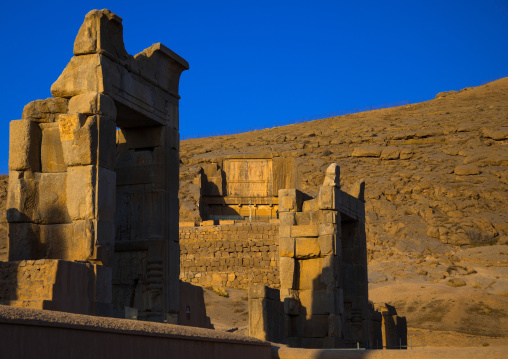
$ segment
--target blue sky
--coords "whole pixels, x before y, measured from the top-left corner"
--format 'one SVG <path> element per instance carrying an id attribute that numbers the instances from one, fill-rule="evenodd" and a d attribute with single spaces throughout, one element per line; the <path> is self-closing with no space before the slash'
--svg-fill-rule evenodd
<path id="1" fill-rule="evenodd" d="M 183 73 L 180 84 L 180 132 L 182 136 L 262 126 L 324 113 L 403 100 L 431 99 L 437 92 L 478 85 L 492 78 L 508 76 L 508 0 L 462 1 L 451 0 L 401 1 L 191 1 L 123 1 L 10 1 L 2 5 L 3 15 L 0 28 L 2 34 L 1 63 L 1 87 L 3 115 L 0 121 L 0 173 L 7 173 L 8 143 L 8 125 L 10 120 L 19 119 L 24 105 L 33 100 L 50 97 L 50 87 L 71 59 L 74 39 L 86 13 L 92 9 L 108 8 L 123 18 L 124 40 L 128 53 L 135 54 L 154 43 L 161 42 L 186 59 L 191 69 Z"/>

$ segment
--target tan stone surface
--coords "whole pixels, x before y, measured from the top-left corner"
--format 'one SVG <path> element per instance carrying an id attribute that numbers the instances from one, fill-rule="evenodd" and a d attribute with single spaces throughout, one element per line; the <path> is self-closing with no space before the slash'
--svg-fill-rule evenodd
<path id="1" fill-rule="evenodd" d="M 286 257 L 280 257 L 280 277 L 281 293 L 281 297 L 283 296 L 282 289 L 290 289 L 294 288 L 295 282 L 295 259 Z"/>
<path id="2" fill-rule="evenodd" d="M 65 191 L 67 179 L 67 173 L 64 172 L 60 173 L 41 173 L 38 177 L 38 194 L 37 209 L 33 219 L 36 223 L 46 224 L 65 223 L 70 223 L 71 219 L 67 207 L 67 196 Z"/>
<path id="3" fill-rule="evenodd" d="M 319 256 L 321 253 L 319 242 L 316 238 L 296 238 L 296 247 L 295 258 L 300 259 L 314 258 Z"/>
<path id="4" fill-rule="evenodd" d="M 87 115 L 100 115 L 105 116 L 113 120 L 116 118 L 116 107 L 112 98 L 106 95 L 96 92 L 90 92 L 84 94 L 73 97 L 69 100 L 68 107 L 68 112 L 72 114 L 73 113 L 79 113 Z"/>
<path id="5" fill-rule="evenodd" d="M 46 127 L 42 128 L 42 137 L 40 159 L 41 157 L 41 172 L 65 172 L 67 167 L 64 160 L 63 151 L 60 133 L 58 125 L 52 123 L 50 127 Z"/>
<path id="6" fill-rule="evenodd" d="M 75 55 L 81 55 L 97 53 L 104 51 L 113 56 L 119 59 L 126 60 L 128 56 L 123 43 L 123 35 L 122 20 L 119 16 L 108 10 L 93 10 L 86 14 L 85 19 L 77 34 L 74 45 L 73 51 Z"/>
<path id="7" fill-rule="evenodd" d="M 39 100 L 33 101 L 29 103 L 25 106 L 23 110 L 22 117 L 24 119 L 32 120 L 39 123 L 54 122 L 59 114 L 66 113 L 68 104 L 68 99 L 62 98 L 49 98 L 45 100 Z"/>
<path id="8" fill-rule="evenodd" d="M 319 234 L 318 229 L 318 225 L 298 225 L 296 226 L 291 226 L 291 237 L 317 237 Z"/>
<path id="9" fill-rule="evenodd" d="M 299 272 L 298 285 L 298 289 L 302 290 L 319 289 L 324 289 L 324 287 L 320 280 L 323 268 L 323 258 L 312 258 L 314 259 L 298 260 Z"/>
<path id="10" fill-rule="evenodd" d="M 72 57 L 69 63 L 56 81 L 51 87 L 51 94 L 55 97 L 69 98 L 91 92 L 103 92 L 104 88 L 102 83 L 103 79 L 103 75 L 101 65 L 103 55 L 97 54 L 91 54 L 76 57 Z"/>
<path id="11" fill-rule="evenodd" d="M 93 219 L 95 216 L 95 193 L 95 187 L 97 172 L 97 166 L 77 166 L 77 167 L 68 167 L 66 187 L 67 206 L 70 217 L 74 220 L 89 219 Z"/>
<path id="12" fill-rule="evenodd" d="M 38 187 L 36 177 L 30 172 L 24 172 L 10 171 L 9 176 L 8 191 L 6 205 L 7 222 L 32 222 L 37 210 L 38 200 Z"/>
<path id="13" fill-rule="evenodd" d="M 27 170 L 36 172 L 40 170 L 40 157 L 41 131 L 37 123 L 29 120 L 16 120 L 10 122 L 9 159 L 9 171 L 23 171 Z"/>
<path id="14" fill-rule="evenodd" d="M 295 257 L 296 249 L 296 243 L 295 238 L 287 237 L 280 237 L 279 240 L 279 255 L 282 257 L 291 257 L 291 258 Z"/>

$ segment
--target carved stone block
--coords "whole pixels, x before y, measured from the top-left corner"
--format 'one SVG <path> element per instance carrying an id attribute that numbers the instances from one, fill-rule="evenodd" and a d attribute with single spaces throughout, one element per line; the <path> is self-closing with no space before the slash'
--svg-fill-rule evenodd
<path id="1" fill-rule="evenodd" d="M 39 172 L 41 169 L 41 160 L 40 156 L 41 144 L 41 131 L 37 123 L 29 120 L 15 120 L 10 122 L 9 147 L 9 171 L 28 171 Z"/>

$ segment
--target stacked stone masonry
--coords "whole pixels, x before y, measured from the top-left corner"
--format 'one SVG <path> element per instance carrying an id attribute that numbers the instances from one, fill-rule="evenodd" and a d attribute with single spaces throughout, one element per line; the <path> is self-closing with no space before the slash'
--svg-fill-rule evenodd
<path id="1" fill-rule="evenodd" d="M 111 277 L 107 278 L 111 272 L 99 265 L 92 264 L 88 262 L 73 262 L 50 259 L 40 259 L 38 260 L 27 260 L 7 262 L 0 262 L 0 271 L 2 275 L 0 282 L 0 304 L 18 307 L 64 311 L 83 314 L 95 313 L 100 314 L 107 310 L 107 305 L 100 307 L 102 303 L 111 303 Z M 105 272 L 101 275 L 97 275 L 100 271 Z"/>
<path id="2" fill-rule="evenodd" d="M 180 227 L 180 247 L 181 251 L 180 264 L 180 277 L 183 281 L 202 286 L 219 286 L 246 289 L 253 284 L 265 284 L 277 288 L 279 287 L 278 225 L 265 223 L 249 223 L 194 227 Z"/>
<path id="3" fill-rule="evenodd" d="M 178 240 L 179 134 L 178 87 L 181 73 L 188 68 L 187 62 L 162 44 L 155 44 L 133 57 L 126 52 L 124 45 L 122 19 L 107 9 L 89 11 L 74 42 L 73 57 L 51 88 L 53 98 L 33 101 L 25 106 L 21 120 L 11 121 L 10 128 L 9 186 L 7 204 L 7 220 L 9 224 L 8 261 L 55 259 L 86 262 L 101 269 L 95 270 L 96 282 L 108 284 L 89 293 L 103 310 L 102 314 L 124 316 L 124 307 L 137 307 L 147 320 L 177 322 L 179 307 L 179 247 Z M 131 257 L 142 258 L 131 269 Z"/>
<path id="4" fill-rule="evenodd" d="M 324 183 L 319 188 L 318 196 L 313 198 L 295 189 L 279 190 L 279 201 L 280 223 L 279 228 L 280 290 L 261 285 L 249 287 L 249 332 L 251 336 L 270 341 L 283 343 L 292 347 L 317 348 L 352 348 L 359 345 L 363 348 L 370 348 L 383 340 L 382 335 L 392 335 L 391 340 L 404 331 L 404 321 L 393 313 L 375 311 L 368 299 L 368 292 L 364 194 L 365 184 L 363 180 L 357 183 L 351 195 L 340 190 L 340 167 L 336 164 L 331 164 L 326 171 Z"/>

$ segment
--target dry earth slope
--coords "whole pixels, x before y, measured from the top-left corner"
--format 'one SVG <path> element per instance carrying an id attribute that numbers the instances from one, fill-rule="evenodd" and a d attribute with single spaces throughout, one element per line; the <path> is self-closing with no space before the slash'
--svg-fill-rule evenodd
<path id="1" fill-rule="evenodd" d="M 508 337 L 508 87 L 508 77 L 482 86 L 438 94 L 434 100 L 400 107 L 367 112 L 236 135 L 181 141 L 181 162 L 180 215 L 182 221 L 197 220 L 196 202 L 200 189 L 192 182 L 201 164 L 235 153 L 272 152 L 295 158 L 302 178 L 301 190 L 313 195 L 322 182 L 324 169 L 333 161 L 341 165 L 341 184 L 346 191 L 356 180 L 366 179 L 367 233 L 368 240 L 370 296 L 374 301 L 395 303 L 401 314 L 407 316 L 412 330 L 436 330 L 479 335 Z M 435 342 L 436 336 L 429 340 Z"/>

